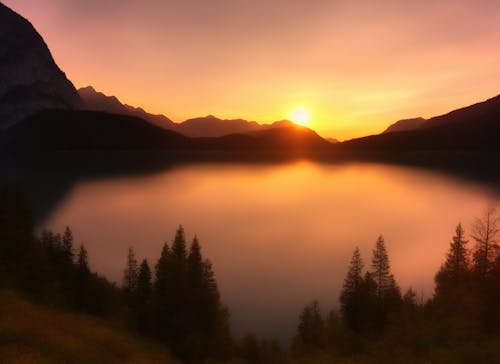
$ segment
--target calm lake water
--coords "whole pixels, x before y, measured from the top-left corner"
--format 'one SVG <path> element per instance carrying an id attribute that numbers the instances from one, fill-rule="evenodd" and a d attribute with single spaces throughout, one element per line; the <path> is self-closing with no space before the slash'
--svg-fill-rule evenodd
<path id="1" fill-rule="evenodd" d="M 139 259 L 146 258 L 154 265 L 164 241 L 171 242 L 179 223 L 184 226 L 189 242 L 197 233 L 205 256 L 213 262 L 223 301 L 229 306 L 235 335 L 252 330 L 262 336 L 287 339 L 294 333 L 298 315 L 304 305 L 317 298 L 324 310 L 338 306 L 338 297 L 351 255 L 356 245 L 360 247 L 366 267 L 371 257 L 371 251 L 379 234 L 385 237 L 393 272 L 403 291 L 410 287 L 427 297 L 432 293 L 434 275 L 443 259 L 456 225 L 460 221 L 468 231 L 475 216 L 479 216 L 489 203 L 499 205 L 498 189 L 423 170 L 369 163 L 323 164 L 302 161 L 282 164 L 193 164 L 175 167 L 146 175 L 95 178 L 73 183 L 64 195 L 45 217 L 38 227 L 62 231 L 67 224 L 72 228 L 78 244 L 83 241 L 88 249 L 91 268 L 120 283 L 128 247 L 133 246 Z"/>

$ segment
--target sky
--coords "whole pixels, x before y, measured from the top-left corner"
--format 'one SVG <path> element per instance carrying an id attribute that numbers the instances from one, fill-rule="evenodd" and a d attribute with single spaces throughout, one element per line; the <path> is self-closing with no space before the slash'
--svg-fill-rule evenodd
<path id="1" fill-rule="evenodd" d="M 89 85 L 128 104 L 142 107 L 150 112 L 164 114 L 175 121 L 212 114 L 222 118 L 243 118 L 261 123 L 290 118 L 295 109 L 307 110 L 311 127 L 323 136 L 342 140 L 380 132 L 396 120 L 413 117 L 432 117 L 500 94 L 500 0 L 377 0 L 43 0 L 5 0 L 2 2 L 30 20 L 46 41 L 56 62 L 77 88 Z"/>

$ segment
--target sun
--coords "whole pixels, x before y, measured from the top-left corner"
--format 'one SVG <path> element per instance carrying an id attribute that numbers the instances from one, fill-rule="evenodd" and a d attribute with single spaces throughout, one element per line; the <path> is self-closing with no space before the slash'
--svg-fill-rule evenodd
<path id="1" fill-rule="evenodd" d="M 301 107 L 297 108 L 291 112 L 290 117 L 291 121 L 299 125 L 305 126 L 309 125 L 310 121 L 310 116 L 308 112 L 305 108 Z"/>

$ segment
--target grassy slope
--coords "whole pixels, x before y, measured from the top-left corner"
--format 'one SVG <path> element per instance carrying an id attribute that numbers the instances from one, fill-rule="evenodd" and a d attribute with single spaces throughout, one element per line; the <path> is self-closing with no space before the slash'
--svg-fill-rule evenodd
<path id="1" fill-rule="evenodd" d="M 85 315 L 58 311 L 54 309 L 33 304 L 9 292 L 0 292 L 0 363 L 149 363 L 174 363 L 165 350 L 158 345 L 136 337 L 126 332 L 113 328 L 104 321 Z"/>

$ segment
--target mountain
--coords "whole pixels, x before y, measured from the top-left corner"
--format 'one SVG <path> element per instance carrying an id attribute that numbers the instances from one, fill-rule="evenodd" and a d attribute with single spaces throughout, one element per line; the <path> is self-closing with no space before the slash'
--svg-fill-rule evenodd
<path id="1" fill-rule="evenodd" d="M 39 113 L 30 117 L 6 130 L 0 140 L 0 148 L 4 150 L 16 151 L 97 150 L 141 150 L 214 151 L 275 151 L 286 153 L 305 152 L 329 148 L 331 144 L 309 129 L 292 124 L 282 123 L 280 127 L 276 127 L 244 134 L 233 134 L 220 137 L 205 137 L 191 138 L 174 131 L 158 127 L 142 119 L 133 116 L 91 111 L 71 111 L 53 110 Z"/>
<path id="2" fill-rule="evenodd" d="M 338 147 L 346 149 L 393 150 L 459 150 L 463 151 L 480 150 L 500 150 L 500 94 L 494 98 L 429 119 L 413 130 L 387 133 L 359 138 L 340 143 Z"/>
<path id="3" fill-rule="evenodd" d="M 47 46 L 42 38 L 28 21 L 1 3 L 0 5 L 0 128 L 6 128 L 25 118 L 25 117 L 46 109 L 73 109 L 81 106 L 81 101 L 75 88 L 55 63 Z"/>
<path id="4" fill-rule="evenodd" d="M 242 134 L 271 129 L 294 126 L 293 122 L 286 120 L 282 120 L 267 124 L 260 124 L 254 121 L 249 121 L 242 119 L 221 119 L 211 115 L 203 117 L 191 118 L 180 123 L 176 123 L 163 115 L 154 115 L 147 112 L 142 109 L 121 103 L 117 97 L 113 96 L 108 96 L 101 92 L 96 91 L 93 87 L 89 86 L 88 87 L 80 88 L 78 92 L 84 103 L 84 109 L 91 111 L 97 111 L 124 115 L 135 116 L 145 120 L 156 126 L 178 132 L 189 137 L 220 137 L 233 134 Z"/>
<path id="5" fill-rule="evenodd" d="M 157 115 L 148 113 L 141 108 L 137 108 L 120 102 L 115 96 L 108 96 L 101 92 L 96 91 L 91 85 L 83 88 L 78 89 L 78 93 L 82 99 L 84 109 L 92 111 L 98 111 L 117 114 L 135 116 L 143 119 L 152 123 L 152 124 L 162 128 L 171 129 L 175 129 L 175 123 L 164 115 L 159 114 Z"/>
<path id="6" fill-rule="evenodd" d="M 212 115 L 189 119 L 176 125 L 175 130 L 176 130 L 187 136 L 194 137 L 218 137 L 231 134 L 241 133 L 245 133 L 260 130 L 263 128 L 260 124 L 240 119 L 220 119 Z"/>
<path id="7" fill-rule="evenodd" d="M 416 118 L 406 119 L 400 120 L 390 125 L 383 133 L 388 133 L 402 131 L 407 131 L 416 129 L 422 125 L 426 122 L 426 119 L 419 117 L 420 118 Z"/>
<path id="8" fill-rule="evenodd" d="M 275 126 L 264 129 L 246 133 L 226 135 L 219 137 L 208 137 L 194 138 L 193 149 L 204 149 L 230 151 L 243 150 L 255 152 L 264 151 L 278 152 L 288 154 L 306 154 L 310 152 L 331 150 L 331 143 L 325 140 L 312 130 L 289 122 L 285 123 L 278 122 L 273 124 Z"/>

